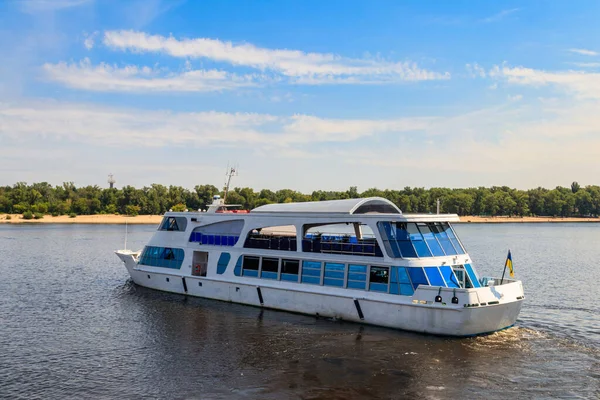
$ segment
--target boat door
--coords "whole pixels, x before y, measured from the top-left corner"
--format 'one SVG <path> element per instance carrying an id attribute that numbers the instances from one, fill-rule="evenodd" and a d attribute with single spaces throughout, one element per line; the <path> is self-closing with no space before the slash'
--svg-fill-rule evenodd
<path id="1" fill-rule="evenodd" d="M 207 276 L 208 258 L 208 252 L 200 251 L 193 251 L 193 259 L 192 276 Z"/>

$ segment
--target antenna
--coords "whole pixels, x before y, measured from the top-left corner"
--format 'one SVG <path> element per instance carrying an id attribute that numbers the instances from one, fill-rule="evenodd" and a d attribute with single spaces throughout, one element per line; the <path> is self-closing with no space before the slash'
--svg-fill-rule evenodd
<path id="1" fill-rule="evenodd" d="M 111 172 L 108 176 L 108 182 L 110 186 L 110 189 L 113 189 L 116 181 L 112 173 Z"/>
<path id="2" fill-rule="evenodd" d="M 227 197 L 230 185 L 231 179 L 234 176 L 238 176 L 238 168 L 236 167 L 229 167 L 228 165 L 226 173 L 226 179 L 225 183 L 224 190 L 223 204 L 225 204 Z"/>
<path id="3" fill-rule="evenodd" d="M 127 221 L 126 219 L 125 222 L 125 226 L 126 228 L 125 237 L 124 250 L 128 249 L 127 248 L 127 237 L 128 231 L 127 226 L 128 228 Z"/>

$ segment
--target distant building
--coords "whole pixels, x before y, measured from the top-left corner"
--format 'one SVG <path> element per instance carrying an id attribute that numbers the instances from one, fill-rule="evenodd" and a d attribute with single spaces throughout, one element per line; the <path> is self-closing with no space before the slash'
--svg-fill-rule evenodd
<path id="1" fill-rule="evenodd" d="M 114 178 L 113 174 L 109 174 L 108 177 L 109 188 L 112 189 L 114 188 L 114 185 L 116 181 Z"/>

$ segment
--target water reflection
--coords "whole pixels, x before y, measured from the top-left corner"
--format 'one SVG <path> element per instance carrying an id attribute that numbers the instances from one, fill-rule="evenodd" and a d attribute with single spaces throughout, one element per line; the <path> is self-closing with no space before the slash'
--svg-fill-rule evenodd
<path id="1" fill-rule="evenodd" d="M 516 327 L 484 337 L 456 339 L 417 334 L 157 292 L 133 285 L 111 250 L 122 245 L 123 233 L 121 227 L 12 228 L 0 227 L 0 254 L 4 255 L 0 268 L 0 349 L 0 398 L 223 398 L 276 399 L 287 398 L 320 399 L 375 398 L 499 398 L 598 397 L 600 377 L 598 304 L 581 301 L 581 295 L 564 290 L 545 297 L 543 292 L 554 284 L 547 279 L 526 284 L 528 298 Z M 478 246 L 490 248 L 489 242 L 509 240 L 504 228 L 489 227 L 483 236 L 480 226 L 470 232 L 466 226 L 460 234 L 465 242 L 474 244 L 474 259 L 482 257 Z M 545 273 L 544 255 L 537 242 L 529 244 L 530 252 L 537 252 L 538 261 L 531 255 L 517 272 L 528 278 L 534 268 L 538 278 Z M 143 244 L 154 228 L 130 227 L 130 243 Z M 585 266 L 569 270 L 569 280 L 583 280 L 580 271 L 596 272 Z M 591 258 L 589 245 L 586 252 L 579 248 L 581 265 Z M 544 246 L 548 248 L 562 246 L 558 240 Z M 29 254 L 26 258 L 14 254 Z"/>

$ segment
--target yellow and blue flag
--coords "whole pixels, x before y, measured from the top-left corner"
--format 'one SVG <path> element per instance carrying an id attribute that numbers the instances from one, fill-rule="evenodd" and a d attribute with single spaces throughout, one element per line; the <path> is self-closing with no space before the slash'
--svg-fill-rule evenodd
<path id="1" fill-rule="evenodd" d="M 505 268 L 508 268 L 510 273 L 510 277 L 514 277 L 514 275 L 512 259 L 510 250 L 509 249 L 508 254 L 505 264 Z"/>

